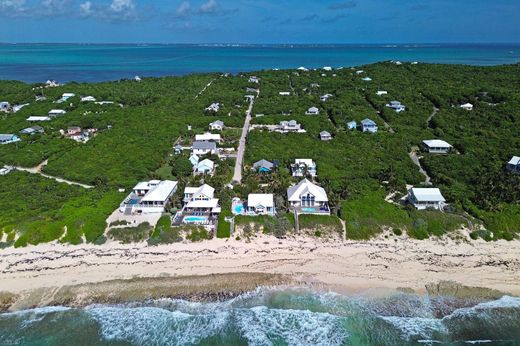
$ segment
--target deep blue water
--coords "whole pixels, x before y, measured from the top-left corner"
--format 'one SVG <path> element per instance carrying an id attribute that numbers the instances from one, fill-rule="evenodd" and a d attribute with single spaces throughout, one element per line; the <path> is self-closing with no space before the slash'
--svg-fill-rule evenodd
<path id="1" fill-rule="evenodd" d="M 354 345 L 470 345 L 511 346 L 520 344 L 520 298 L 506 296 L 494 301 L 475 303 L 445 298 L 408 294 L 397 294 L 385 297 L 347 296 L 296 289 L 259 289 L 231 300 L 217 303 L 194 303 L 181 300 L 164 299 L 121 305 L 95 305 L 80 309 L 54 307 L 4 314 L 0 314 L 0 345 L 54 346 L 65 345 L 261 345 L 315 346 Z"/>
<path id="2" fill-rule="evenodd" d="M 520 61 L 520 45 L 341 45 L 296 45 L 278 46 L 266 45 L 244 46 L 164 45 L 88 45 L 66 44 L 0 44 L 0 79 L 22 80 L 28 82 L 40 82 L 52 79 L 62 82 L 74 81 L 83 82 L 91 82 L 131 78 L 136 75 L 145 76 L 183 75 L 192 73 L 211 72 L 227 72 L 234 73 L 276 68 L 295 68 L 302 66 L 313 68 L 326 66 L 339 67 L 348 67 L 389 60 L 414 61 L 433 63 L 467 64 L 484 66 L 516 63 Z"/>

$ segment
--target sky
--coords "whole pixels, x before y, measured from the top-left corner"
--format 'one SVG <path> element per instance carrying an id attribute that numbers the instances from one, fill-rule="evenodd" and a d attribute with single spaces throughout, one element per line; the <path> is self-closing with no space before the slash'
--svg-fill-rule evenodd
<path id="1" fill-rule="evenodd" d="M 136 0 L 0 0 L 0 42 L 19 43 L 25 42 L 66 43 L 245 43 L 258 44 L 309 43 L 364 44 L 375 43 L 520 43 L 520 0 L 324 0 L 320 1 L 300 0 L 161 0 L 154 1 Z"/>

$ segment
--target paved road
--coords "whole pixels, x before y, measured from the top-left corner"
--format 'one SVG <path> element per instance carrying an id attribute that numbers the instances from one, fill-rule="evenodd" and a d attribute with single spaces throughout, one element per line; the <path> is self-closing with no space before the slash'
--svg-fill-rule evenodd
<path id="1" fill-rule="evenodd" d="M 250 104 L 246 112 L 246 117 L 242 131 L 238 149 L 237 156 L 232 183 L 241 183 L 242 177 L 243 162 L 246 145 L 246 141 L 249 130 L 251 119 L 251 115 L 254 103 L 254 98 L 250 98 Z M 257 93 L 259 96 L 259 89 Z"/>
<path id="2" fill-rule="evenodd" d="M 95 187 L 93 186 L 92 186 L 76 182 L 75 182 L 61 178 L 48 175 L 41 172 L 43 166 L 47 165 L 48 161 L 49 160 L 45 160 L 45 161 L 38 165 L 38 166 L 30 168 L 20 167 L 16 167 L 16 166 L 13 168 L 19 171 L 24 171 L 33 174 L 38 174 L 42 176 L 47 178 L 52 179 L 58 182 L 82 187 L 86 189 L 91 189 Z"/>

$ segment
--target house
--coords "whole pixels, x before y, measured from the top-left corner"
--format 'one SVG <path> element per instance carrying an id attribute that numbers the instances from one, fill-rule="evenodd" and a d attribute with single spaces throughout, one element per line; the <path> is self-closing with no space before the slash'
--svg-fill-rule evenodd
<path id="1" fill-rule="evenodd" d="M 332 136 L 329 132 L 325 131 L 321 131 L 323 132 L 320 132 L 320 140 L 323 141 L 328 141 L 332 140 Z"/>
<path id="2" fill-rule="evenodd" d="M 446 204 L 446 200 L 445 199 L 438 188 L 411 188 L 408 193 L 408 200 L 415 208 L 419 210 L 432 209 L 443 210 Z"/>
<path id="3" fill-rule="evenodd" d="M 289 92 L 279 92 L 279 95 L 284 96 L 289 96 L 292 94 Z"/>
<path id="4" fill-rule="evenodd" d="M 465 103 L 467 104 L 460 105 L 460 109 L 461 108 L 468 111 L 472 111 L 474 106 L 470 103 Z"/>
<path id="5" fill-rule="evenodd" d="M 366 132 L 375 133 L 378 131 L 378 127 L 376 123 L 372 120 L 367 118 L 361 121 L 362 131 L 362 132 Z"/>
<path id="6" fill-rule="evenodd" d="M 324 189 L 314 184 L 308 180 L 304 179 L 294 186 L 290 187 L 287 191 L 288 202 L 290 210 L 298 214 L 317 214 L 330 215 L 330 209 L 328 203 L 328 198 Z"/>
<path id="7" fill-rule="evenodd" d="M 313 107 L 309 108 L 305 114 L 308 115 L 319 115 L 320 112 L 318 108 L 316 107 Z"/>
<path id="8" fill-rule="evenodd" d="M 127 215 L 136 214 L 161 213 L 165 211 L 169 203 L 171 196 L 177 191 L 177 182 L 168 180 L 162 181 L 156 180 L 152 180 L 147 182 L 141 182 L 136 185 L 120 206 L 120 211 Z"/>
<path id="9" fill-rule="evenodd" d="M 182 145 L 178 144 L 174 146 L 174 152 L 177 156 L 178 155 L 182 154 L 183 149 Z"/>
<path id="10" fill-rule="evenodd" d="M 347 129 L 352 130 L 358 129 L 357 128 L 357 122 L 355 121 L 351 121 L 347 123 Z"/>
<path id="11" fill-rule="evenodd" d="M 92 96 L 85 96 L 87 97 L 83 97 L 79 100 L 82 102 L 96 102 L 96 98 L 95 98 Z"/>
<path id="12" fill-rule="evenodd" d="M 430 153 L 435 154 L 448 154 L 453 147 L 448 143 L 442 140 L 424 140 L 422 143 L 425 150 Z"/>
<path id="13" fill-rule="evenodd" d="M 195 167 L 194 172 L 197 175 L 201 174 L 204 175 L 213 175 L 214 173 L 215 167 L 215 163 L 209 159 L 205 159 L 197 164 Z"/>
<path id="14" fill-rule="evenodd" d="M 14 143 L 21 141 L 21 139 L 17 136 L 13 134 L 0 134 L 0 145 L 2 145 Z"/>
<path id="15" fill-rule="evenodd" d="M 297 123 L 295 120 L 292 120 L 288 121 L 281 121 L 278 127 L 278 130 L 282 132 L 297 132 L 301 131 L 301 124 Z"/>
<path id="16" fill-rule="evenodd" d="M 507 165 L 507 169 L 514 173 L 520 174 L 520 157 L 517 156 L 513 156 L 511 160 L 509 161 Z"/>
<path id="17" fill-rule="evenodd" d="M 67 130 L 67 136 L 75 136 L 81 134 L 82 130 L 81 127 L 73 126 L 74 127 L 69 127 Z"/>
<path id="18" fill-rule="evenodd" d="M 32 122 L 50 121 L 51 119 L 50 117 L 44 116 L 31 116 L 25 120 Z"/>
<path id="19" fill-rule="evenodd" d="M 44 128 L 40 126 L 34 125 L 36 126 L 29 127 L 22 130 L 19 132 L 22 134 L 32 135 L 38 133 L 42 133 L 44 132 Z"/>
<path id="20" fill-rule="evenodd" d="M 202 134 L 199 134 L 195 136 L 195 141 L 200 141 L 213 142 L 220 143 L 221 141 L 221 135 L 219 134 L 206 133 Z"/>
<path id="21" fill-rule="evenodd" d="M 389 93 L 386 91 L 377 91 L 376 94 L 377 96 L 381 96 L 386 95 Z"/>
<path id="22" fill-rule="evenodd" d="M 274 198 L 273 194 L 249 194 L 246 207 L 246 213 L 249 215 L 267 215 L 274 216 L 276 213 L 274 202 Z"/>
<path id="23" fill-rule="evenodd" d="M 184 223 L 199 223 L 204 221 L 203 218 L 205 217 L 218 215 L 221 211 L 221 207 L 219 205 L 219 200 L 214 197 L 214 188 L 206 184 L 199 187 L 186 187 L 184 191 L 184 196 L 183 201 L 184 205 L 181 213 L 184 215 L 183 220 Z M 195 218 L 196 215 L 199 218 Z"/>
<path id="24" fill-rule="evenodd" d="M 249 79 L 249 80 L 250 83 L 254 83 L 258 84 L 259 82 L 259 78 L 255 76 L 251 76 Z"/>
<path id="25" fill-rule="evenodd" d="M 310 71 L 308 69 L 302 66 L 303 67 L 299 67 L 297 70 L 305 72 Z"/>
<path id="26" fill-rule="evenodd" d="M 47 88 L 52 87 L 59 87 L 60 85 L 57 81 L 53 80 L 47 80 L 47 83 L 46 81 L 45 85 Z"/>
<path id="27" fill-rule="evenodd" d="M 373 80 L 369 77 L 365 77 L 361 79 L 364 81 L 371 81 Z"/>
<path id="28" fill-rule="evenodd" d="M 142 78 L 141 77 L 136 75 L 134 78 L 134 81 L 139 82 L 143 81 L 142 80 Z"/>
<path id="29" fill-rule="evenodd" d="M 223 130 L 225 126 L 224 127 L 224 122 L 218 120 L 209 124 L 209 130 L 214 131 L 221 131 Z"/>
<path id="30" fill-rule="evenodd" d="M 14 113 L 16 113 L 26 106 L 27 106 L 31 103 L 26 103 L 24 104 L 16 105 L 12 107 L 13 114 Z"/>
<path id="31" fill-rule="evenodd" d="M 357 74 L 359 75 L 364 73 L 366 71 L 362 70 L 357 70 L 356 73 Z"/>
<path id="32" fill-rule="evenodd" d="M 192 166 L 196 166 L 198 164 L 199 160 L 199 156 L 194 154 L 192 154 L 189 159 L 190 163 L 191 161 Z"/>
<path id="33" fill-rule="evenodd" d="M 75 94 L 73 93 L 64 93 L 61 98 L 57 101 L 57 103 L 61 103 L 66 101 L 70 98 L 75 97 Z"/>
<path id="34" fill-rule="evenodd" d="M 330 98 L 334 96 L 331 94 L 326 94 L 320 97 L 320 101 L 325 102 Z"/>
<path id="35" fill-rule="evenodd" d="M 261 173 L 269 173 L 275 168 L 275 164 L 271 162 L 264 159 L 258 161 L 253 164 L 253 169 Z"/>
<path id="36" fill-rule="evenodd" d="M 204 110 L 207 112 L 211 112 L 215 113 L 219 111 L 220 109 L 220 103 L 213 103 Z"/>
<path id="37" fill-rule="evenodd" d="M 6 112 L 10 112 L 9 111 L 11 107 L 10 103 L 3 101 L 5 102 L 0 102 L 0 111 Z"/>
<path id="38" fill-rule="evenodd" d="M 398 113 L 402 112 L 406 110 L 406 108 L 405 106 L 400 103 L 402 102 L 396 101 L 392 101 L 388 104 L 386 104 L 386 107 L 393 109 L 394 111 Z"/>
<path id="39" fill-rule="evenodd" d="M 52 118 L 63 115 L 67 113 L 65 110 L 55 109 L 53 109 L 48 112 L 48 116 Z"/>
<path id="40" fill-rule="evenodd" d="M 291 165 L 291 170 L 293 178 L 294 177 L 304 177 L 309 175 L 314 178 L 317 174 L 317 167 L 315 163 L 312 159 L 296 159 L 294 164 Z"/>
<path id="41" fill-rule="evenodd" d="M 210 154 L 214 155 L 218 154 L 218 150 L 215 142 L 201 141 L 194 141 L 192 147 L 192 153 L 198 155 L 205 155 Z"/>

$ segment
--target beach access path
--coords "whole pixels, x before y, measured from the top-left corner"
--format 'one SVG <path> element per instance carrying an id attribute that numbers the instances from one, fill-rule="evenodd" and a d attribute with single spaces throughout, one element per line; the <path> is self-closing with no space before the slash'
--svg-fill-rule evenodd
<path id="1" fill-rule="evenodd" d="M 62 178 L 49 175 L 42 172 L 43 167 L 48 164 L 48 160 L 45 160 L 37 166 L 29 168 L 17 166 L 12 167 L 16 170 L 21 171 L 22 171 L 33 174 L 38 174 L 46 178 L 55 180 L 56 181 L 61 183 L 65 183 L 69 185 L 79 186 L 84 188 L 87 189 L 91 189 L 95 187 L 93 186 L 72 181 Z"/>

